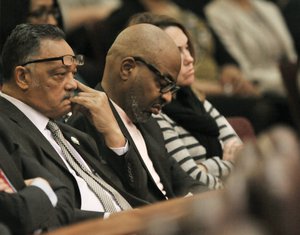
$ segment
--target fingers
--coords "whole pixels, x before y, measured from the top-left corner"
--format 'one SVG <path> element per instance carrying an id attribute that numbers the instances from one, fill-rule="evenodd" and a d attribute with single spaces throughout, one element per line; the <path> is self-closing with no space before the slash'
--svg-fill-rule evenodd
<path id="1" fill-rule="evenodd" d="M 70 98 L 71 102 L 77 103 L 82 105 L 85 106 L 89 106 L 98 102 L 102 102 L 104 98 L 105 99 L 108 100 L 108 99 L 105 93 L 101 91 L 96 90 L 85 85 L 77 81 L 79 91 L 77 95 Z"/>
<path id="2" fill-rule="evenodd" d="M 234 139 L 229 141 L 224 145 L 223 152 L 223 159 L 226 160 L 234 161 L 237 154 L 242 148 L 243 146 L 239 140 L 238 139 Z"/>
<path id="3" fill-rule="evenodd" d="M 235 138 L 233 139 L 232 139 L 226 142 L 224 146 L 224 150 L 226 148 L 230 148 L 234 146 L 238 146 L 242 145 L 241 141 L 239 139 Z"/>
<path id="4" fill-rule="evenodd" d="M 81 105 L 89 109 L 92 108 L 98 108 L 103 106 L 109 104 L 108 99 L 108 98 L 104 92 L 97 91 L 95 90 L 91 90 L 94 92 L 90 93 L 84 92 L 80 92 L 78 95 L 71 98 L 70 97 L 71 102 L 73 102 Z"/>
<path id="5" fill-rule="evenodd" d="M 87 86 L 77 80 L 76 79 L 77 85 L 79 90 L 85 92 L 91 92 L 96 91 L 94 89 Z"/>
<path id="6" fill-rule="evenodd" d="M 13 189 L 7 184 L 5 183 L 3 179 L 0 179 L 0 192 L 13 193 Z"/>
<path id="7" fill-rule="evenodd" d="M 33 182 L 39 182 L 44 184 L 48 184 L 49 185 L 48 181 L 43 178 L 39 177 L 35 177 L 37 178 L 33 178 L 24 180 L 25 184 L 27 185 L 25 186 L 29 186 L 33 184 L 35 183 Z"/>
<path id="8" fill-rule="evenodd" d="M 76 103 L 76 105 L 73 104 L 73 112 L 79 112 L 83 113 L 97 129 L 100 132 L 104 131 L 111 126 L 114 128 L 117 124 L 110 106 L 109 100 L 107 96 L 104 92 L 98 91 L 92 89 L 92 92 L 81 92 L 76 96 L 70 98 L 71 102 Z"/>
<path id="9" fill-rule="evenodd" d="M 30 186 L 32 183 L 33 179 L 26 179 L 28 180 L 24 180 L 24 183 L 27 185 L 25 186 Z"/>

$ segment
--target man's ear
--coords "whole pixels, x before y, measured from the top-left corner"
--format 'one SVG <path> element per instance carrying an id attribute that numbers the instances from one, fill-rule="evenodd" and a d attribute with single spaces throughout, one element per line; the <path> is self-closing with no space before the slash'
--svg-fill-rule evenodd
<path id="1" fill-rule="evenodd" d="M 124 80 L 128 80 L 128 79 L 132 74 L 135 71 L 133 71 L 136 66 L 135 61 L 132 57 L 128 57 L 124 58 L 121 62 L 120 73 L 122 79 Z"/>
<path id="2" fill-rule="evenodd" d="M 30 75 L 24 66 L 17 66 L 14 71 L 14 79 L 16 83 L 17 86 L 24 90 L 28 89 L 28 87 L 30 83 Z"/>

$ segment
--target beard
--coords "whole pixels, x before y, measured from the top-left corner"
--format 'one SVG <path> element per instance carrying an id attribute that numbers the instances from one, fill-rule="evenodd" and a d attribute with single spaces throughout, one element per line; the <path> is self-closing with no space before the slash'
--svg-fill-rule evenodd
<path id="1" fill-rule="evenodd" d="M 147 112 L 142 110 L 140 107 L 138 100 L 139 99 L 135 96 L 130 95 L 132 96 L 128 97 L 130 98 L 131 108 L 132 117 L 130 117 L 133 123 L 144 123 L 148 121 L 151 116 L 151 112 Z"/>
<path id="2" fill-rule="evenodd" d="M 151 116 L 151 112 L 144 111 L 146 110 L 142 104 L 144 100 L 145 94 L 144 96 L 145 91 L 135 82 L 130 89 L 125 99 L 125 108 L 124 110 L 133 123 L 144 123 L 149 120 Z"/>

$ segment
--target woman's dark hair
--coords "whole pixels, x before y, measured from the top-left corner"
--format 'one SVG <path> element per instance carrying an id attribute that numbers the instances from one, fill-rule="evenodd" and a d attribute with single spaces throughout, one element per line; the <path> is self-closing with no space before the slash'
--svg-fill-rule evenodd
<path id="1" fill-rule="evenodd" d="M 164 29 L 168 27 L 173 26 L 180 28 L 187 37 L 188 39 L 188 44 L 189 50 L 193 58 L 195 58 L 195 52 L 191 37 L 189 33 L 183 25 L 175 19 L 166 15 L 159 15 L 148 12 L 144 12 L 142 13 L 138 13 L 134 15 L 130 18 L 128 22 L 128 26 L 129 26 L 142 23 L 146 23 L 154 25 L 162 29 Z"/>

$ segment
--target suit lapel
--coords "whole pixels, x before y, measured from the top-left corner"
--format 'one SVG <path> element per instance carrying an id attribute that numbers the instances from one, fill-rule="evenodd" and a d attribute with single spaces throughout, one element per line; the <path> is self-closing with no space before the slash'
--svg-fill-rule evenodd
<path id="1" fill-rule="evenodd" d="M 154 167 L 155 171 L 156 170 L 167 193 L 167 195 L 173 195 L 172 190 L 171 190 L 168 182 L 166 179 L 165 175 L 164 170 L 160 164 L 160 161 L 155 157 L 162 154 L 157 144 L 153 138 L 147 133 L 146 132 L 143 127 L 140 127 L 143 125 L 137 125 L 137 127 L 141 132 L 143 136 L 147 148 L 148 154 L 153 163 Z M 163 195 L 157 186 L 143 160 L 141 155 L 134 142 L 130 134 L 118 113 L 111 101 L 110 106 L 117 121 L 122 132 L 129 142 L 131 146 L 132 147 L 133 147 L 139 159 L 136 159 L 140 161 L 144 168 L 147 173 L 148 177 L 153 183 L 153 185 L 155 185 L 157 190 Z M 101 91 L 104 91 L 100 84 L 99 83 L 95 88 Z"/>
<path id="2" fill-rule="evenodd" d="M 153 142 L 152 138 L 148 136 L 150 134 L 144 133 L 143 128 L 140 128 L 140 125 L 136 125 L 137 127 L 141 132 L 145 142 L 147 149 L 148 154 L 152 162 L 153 162 L 154 168 L 158 174 L 165 189 L 167 193 L 167 194 L 171 191 L 167 188 L 166 184 L 167 185 L 165 180 L 163 176 L 164 176 L 163 170 L 161 168 L 160 164 L 156 164 L 157 162 L 154 156 L 158 155 L 156 154 L 162 154 L 157 151 L 157 144 Z M 134 143 L 134 142 L 131 136 L 121 118 L 112 103 L 110 102 L 111 103 L 111 107 L 115 117 L 120 127 L 122 132 L 135 150 L 139 158 L 139 159 L 147 173 L 148 176 L 156 187 L 159 192 L 161 192 L 156 185 L 156 184 L 142 158 L 139 151 Z"/>
<path id="3" fill-rule="evenodd" d="M 41 148 L 47 155 L 60 165 L 67 169 L 64 164 L 63 162 L 55 150 L 44 136 L 37 128 L 18 108 L 8 101 L 2 97 L 0 97 L 0 113 L 5 115 L 6 116 L 14 123 L 20 128 L 26 137 L 31 138 L 33 142 Z"/>
<path id="4" fill-rule="evenodd" d="M 134 142 L 130 134 L 122 120 L 114 106 L 110 101 L 110 105 L 114 115 L 116 119 L 123 134 L 124 134 L 126 138 L 134 149 L 137 154 L 138 154 L 139 158 L 142 163 L 144 167 L 147 171 L 149 175 L 150 175 L 146 166 L 145 165 L 143 159 L 142 161 L 142 156 L 141 156 L 139 151 Z"/>
<path id="5" fill-rule="evenodd" d="M 166 160 L 164 155 L 163 157 L 164 149 L 161 149 L 161 143 L 158 143 L 157 139 L 154 136 L 147 132 L 143 126 L 143 124 L 139 124 L 141 125 L 137 125 L 138 128 L 141 132 L 144 138 L 147 148 L 148 154 L 154 166 L 154 168 L 160 177 L 160 179 L 167 193 L 167 195 L 173 195 L 172 190 L 168 178 L 167 180 L 166 171 L 168 171 L 169 170 L 165 168 L 167 159 Z"/>

